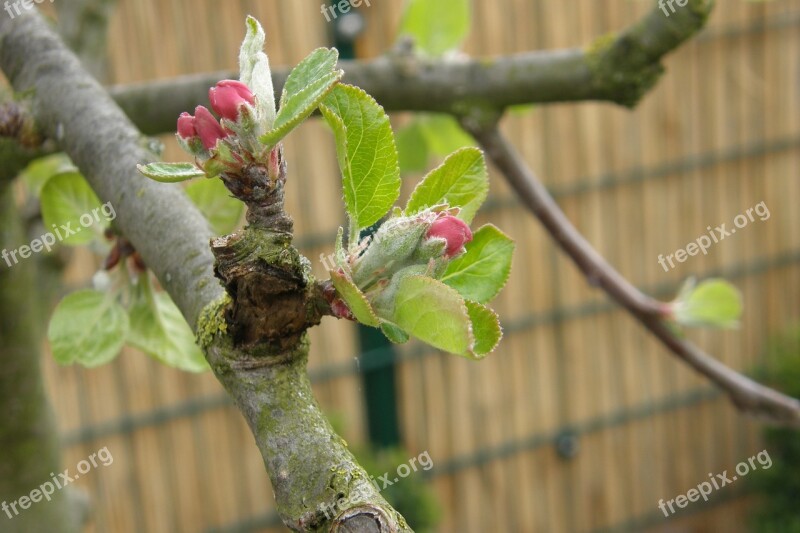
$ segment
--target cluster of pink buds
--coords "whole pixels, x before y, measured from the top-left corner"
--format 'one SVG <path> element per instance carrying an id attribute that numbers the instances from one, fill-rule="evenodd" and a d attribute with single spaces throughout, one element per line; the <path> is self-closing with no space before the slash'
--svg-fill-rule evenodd
<path id="1" fill-rule="evenodd" d="M 271 190 L 271 184 L 284 179 L 285 173 L 280 142 L 275 146 L 263 143 L 260 136 L 271 125 L 263 121 L 263 110 L 259 110 L 260 103 L 250 88 L 244 82 L 233 80 L 222 80 L 209 89 L 208 94 L 211 108 L 219 119 L 206 107 L 197 105 L 194 115 L 184 112 L 177 119 L 177 139 L 182 148 L 196 158 L 195 163 L 209 178 L 220 176 L 234 196 L 241 199 L 251 196 L 253 189 Z"/>
<path id="2" fill-rule="evenodd" d="M 232 133 L 222 126 L 206 107 L 198 105 L 193 116 L 185 112 L 180 115 L 177 124 L 177 135 L 191 147 L 198 138 L 205 150 L 212 150 L 220 140 Z M 209 98 L 212 108 L 220 117 L 235 122 L 239 119 L 241 112 L 241 106 L 245 104 L 255 105 L 255 97 L 248 87 L 241 82 L 234 80 L 222 80 L 209 90 Z"/>

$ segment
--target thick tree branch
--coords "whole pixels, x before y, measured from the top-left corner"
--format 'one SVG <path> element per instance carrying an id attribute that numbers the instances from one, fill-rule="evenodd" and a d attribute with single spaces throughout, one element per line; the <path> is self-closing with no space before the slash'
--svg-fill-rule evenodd
<path id="1" fill-rule="evenodd" d="M 116 0 L 72 0 L 56 3 L 59 30 L 63 38 L 73 51 L 78 55 L 89 72 L 97 79 L 102 81 L 107 78 L 108 60 L 107 34 L 109 21 L 116 4 Z"/>
<path id="2" fill-rule="evenodd" d="M 688 5 L 679 9 L 668 18 L 657 6 L 642 20 L 619 34 L 601 37 L 587 48 L 530 52 L 490 59 L 426 59 L 400 52 L 369 61 L 341 61 L 340 66 L 345 72 L 344 82 L 358 86 L 370 94 L 388 111 L 422 111 L 464 114 L 477 107 L 499 110 L 511 105 L 596 100 L 632 107 L 653 86 L 662 72 L 660 59 L 695 34 L 703 25 L 713 2 L 709 0 L 690 0 Z M 221 79 L 238 77 L 234 72 L 219 72 L 148 83 L 114 87 L 110 93 L 145 134 L 156 134 L 173 131 L 178 114 L 206 102 L 208 89 Z M 289 69 L 280 69 L 273 72 L 277 95 L 281 92 Z"/>
<path id="3" fill-rule="evenodd" d="M 223 292 L 213 277 L 213 257 L 208 245 L 211 234 L 204 219 L 177 187 L 160 185 L 142 178 L 136 171 L 136 164 L 155 159 L 147 149 L 147 142 L 99 84 L 84 70 L 79 61 L 63 44 L 55 33 L 31 12 L 14 18 L 0 17 L 0 65 L 17 92 L 33 90 L 34 113 L 37 125 L 44 136 L 57 142 L 84 174 L 101 199 L 111 202 L 117 213 L 115 221 L 171 295 L 192 326 L 203 308 Z"/>
<path id="4" fill-rule="evenodd" d="M 234 398 L 251 427 L 273 483 L 279 510 L 286 525 L 298 530 L 379 532 L 410 531 L 402 518 L 385 502 L 343 442 L 332 430 L 313 399 L 305 373 L 308 345 L 305 335 L 294 330 L 290 345 L 272 342 L 285 329 L 266 328 L 265 338 L 235 339 L 231 331 L 237 324 L 229 320 L 238 309 L 253 310 L 246 299 L 250 294 L 228 297 L 214 275 L 214 258 L 209 243 L 211 235 L 206 221 L 178 187 L 157 184 L 138 174 L 135 165 L 153 160 L 145 139 L 105 91 L 90 75 L 37 13 L 30 12 L 12 19 L 0 16 L 0 66 L 16 91 L 31 91 L 36 123 L 46 137 L 55 140 L 77 165 L 102 201 L 110 201 L 118 214 L 114 223 L 140 254 L 197 332 L 215 374 Z M 287 275 L 298 282 L 294 290 L 306 291 L 310 305 L 305 322 L 314 324 L 326 310 L 320 299 L 321 289 L 308 275 L 308 261 L 289 248 L 290 242 L 278 239 L 281 249 L 254 250 L 255 239 L 270 239 L 271 228 L 261 227 L 222 240 L 220 248 L 239 243 L 252 252 L 246 259 L 268 279 Z M 249 276 L 221 260 L 219 272 L 229 287 L 235 284 L 238 275 Z M 268 224 L 270 212 L 263 212 L 258 219 L 263 227 Z M 266 326 L 275 325 L 274 318 L 261 316 Z M 257 319 L 249 331 L 259 331 Z M 279 290 L 277 296 L 287 297 L 287 291 Z"/>
<path id="5" fill-rule="evenodd" d="M 530 211 L 538 218 L 547 231 L 583 272 L 591 283 L 599 286 L 624 307 L 672 352 L 726 392 L 734 403 L 741 411 L 781 425 L 800 427 L 800 401 L 761 385 L 728 367 L 704 352 L 688 340 L 678 337 L 670 328 L 659 310 L 659 306 L 633 286 L 601 257 L 571 223 L 542 184 L 495 125 L 487 127 L 464 121 L 465 128 L 475 137 Z"/>
<path id="6" fill-rule="evenodd" d="M 37 293 L 35 260 L 31 259 L 32 264 L 16 264 L 10 267 L 4 260 L 0 266 L 0 312 L 4 318 L 0 324 L 0 409 L 4 414 L 0 432 L 0 499 L 3 505 L 14 503 L 15 507 L 0 511 L 0 530 L 10 532 L 47 531 L 62 531 L 69 533 L 80 531 L 86 509 L 77 506 L 69 487 L 63 491 L 51 491 L 48 500 L 26 510 L 19 507 L 18 498 L 30 496 L 31 490 L 51 481 L 51 472 L 61 472 L 58 432 L 46 395 L 40 364 L 40 328 L 37 322 L 37 306 L 33 304 Z M 12 187 L 5 181 L 0 181 L 0 248 L 13 250 L 22 244 L 25 234 L 15 201 Z M 0 177 L 14 176 L 15 164 L 0 156 L 0 160 L 3 164 Z"/>

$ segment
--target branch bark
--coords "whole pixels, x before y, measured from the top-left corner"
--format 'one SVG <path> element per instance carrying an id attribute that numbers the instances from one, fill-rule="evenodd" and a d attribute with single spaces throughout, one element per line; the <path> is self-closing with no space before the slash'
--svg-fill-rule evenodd
<path id="1" fill-rule="evenodd" d="M 656 7 L 643 19 L 620 33 L 603 36 L 586 48 L 528 52 L 490 59 L 455 58 L 451 59 L 423 59 L 410 52 L 398 51 L 371 61 L 342 61 L 339 66 L 345 71 L 344 82 L 358 86 L 374 97 L 388 111 L 426 111 L 462 115 L 476 108 L 500 110 L 518 104 L 590 101 L 607 101 L 632 108 L 662 75 L 661 58 L 679 46 L 702 28 L 713 4 L 712 0 L 691 0 L 668 18 Z M 237 73 L 226 71 L 153 82 L 113 87 L 109 92 L 143 132 L 150 135 L 174 131 L 176 119 L 180 113 L 206 102 L 208 89 L 221 79 L 237 78 Z M 277 94 L 281 94 L 289 69 L 277 69 L 272 73 Z"/>
<path id="2" fill-rule="evenodd" d="M 106 80 L 108 69 L 108 56 L 107 37 L 109 20 L 116 4 L 116 0 L 71 0 L 67 2 L 56 3 L 59 29 L 64 40 L 74 52 L 78 55 L 89 72 L 98 80 Z"/>
<path id="3" fill-rule="evenodd" d="M 297 530 L 379 532 L 410 531 L 403 518 L 386 503 L 342 441 L 333 431 L 313 399 L 305 372 L 308 344 L 304 333 L 297 334 L 289 345 L 271 342 L 273 337 L 236 343 L 227 320 L 240 308 L 248 309 L 246 298 L 228 297 L 214 276 L 214 258 L 209 244 L 211 233 L 205 220 L 178 187 L 158 184 L 139 175 L 135 165 L 154 160 L 144 137 L 37 13 L 31 12 L 12 18 L 0 17 L 0 66 L 17 92 L 31 92 L 36 123 L 47 138 L 55 140 L 77 165 L 102 201 L 110 201 L 118 214 L 114 223 L 140 254 L 196 331 L 216 376 L 235 399 L 249 423 L 272 480 L 279 511 L 286 525 Z M 287 263 L 287 250 L 272 247 L 250 256 L 254 264 L 279 277 L 282 269 L 304 278 L 298 290 L 306 291 L 311 302 L 319 302 L 319 288 L 307 275 L 308 262 L 293 251 Z M 308 322 L 317 321 L 325 309 L 321 303 L 318 309 L 309 311 Z M 228 239 L 246 241 L 265 236 L 247 233 Z M 229 287 L 235 279 L 224 278 Z"/>
<path id="4" fill-rule="evenodd" d="M 56 491 L 52 483 L 52 473 L 61 472 L 58 432 L 45 392 L 40 365 L 40 340 L 35 301 L 38 288 L 34 283 L 35 263 L 31 258 L 31 264 L 0 265 L 0 313 L 4 318 L 0 323 L 0 409 L 4 414 L 0 432 L 0 500 L 4 508 L 0 511 L 0 529 L 10 532 L 51 531 L 78 532 L 81 528 L 84 512 L 71 498 L 70 487 Z M 0 188 L 0 247 L 4 250 L 17 248 L 26 237 L 14 198 L 13 189 L 5 178 L 14 173 L 14 164 L 0 158 L 4 163 Z M 50 500 L 32 504 L 27 501 L 25 510 L 20 506 L 19 498 L 27 497 L 44 483 L 49 483 L 52 488 Z"/>

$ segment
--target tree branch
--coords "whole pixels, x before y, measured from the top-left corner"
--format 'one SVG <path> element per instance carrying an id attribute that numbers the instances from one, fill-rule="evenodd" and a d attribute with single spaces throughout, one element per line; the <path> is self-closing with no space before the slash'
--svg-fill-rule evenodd
<path id="1" fill-rule="evenodd" d="M 87 72 L 35 10 L 13 18 L 0 17 L 0 66 L 17 92 L 31 91 L 35 121 L 45 136 L 56 141 L 80 169 L 102 201 L 111 201 L 117 214 L 115 224 L 150 267 L 195 330 L 215 374 L 235 400 L 250 425 L 273 484 L 279 511 L 286 525 L 297 530 L 369 532 L 410 531 L 403 518 L 386 503 L 340 438 L 336 435 L 313 399 L 305 372 L 308 349 L 307 336 L 292 329 L 294 342 L 289 345 L 247 337 L 238 344 L 230 332 L 238 324 L 229 320 L 240 309 L 250 310 L 247 293 L 237 302 L 238 292 L 227 296 L 214 275 L 214 258 L 209 243 L 211 235 L 207 222 L 178 187 L 155 183 L 138 174 L 136 165 L 154 160 L 146 141 L 102 87 Z M 308 296 L 307 322 L 317 322 L 326 309 L 320 293 L 325 287 L 315 284 L 308 274 L 308 261 L 300 257 L 285 238 L 264 227 L 214 241 L 222 251 L 238 243 L 252 252 L 246 259 L 259 269 L 254 274 L 300 281 L 289 289 L 303 291 Z M 220 273 L 228 285 L 247 289 L 250 273 L 221 262 Z M 253 239 L 276 239 L 267 249 L 255 250 Z M 275 326 L 276 317 L 262 315 L 263 324 Z M 286 330 L 280 329 L 269 329 L 269 334 L 280 334 Z M 286 291 L 277 291 L 276 297 L 287 297 Z M 261 213 L 261 220 L 269 220 L 269 213 Z M 249 331 L 258 331 L 257 322 Z"/>
<path id="2" fill-rule="evenodd" d="M 115 223 L 132 243 L 171 295 L 191 325 L 195 324 L 203 307 L 220 296 L 223 292 L 213 278 L 213 257 L 208 245 L 211 235 L 205 220 L 177 187 L 160 185 L 142 178 L 136 171 L 136 164 L 154 159 L 155 155 L 148 151 L 146 141 L 102 88 L 84 69 L 77 58 L 64 45 L 56 34 L 32 12 L 13 18 L 0 17 L 0 66 L 17 92 L 32 91 L 36 124 L 44 136 L 58 143 L 85 175 L 100 198 L 111 202 L 117 213 Z"/>
<path id="3" fill-rule="evenodd" d="M 371 61 L 342 61 L 339 66 L 345 71 L 344 82 L 358 86 L 374 97 L 388 111 L 421 111 L 463 114 L 476 107 L 499 110 L 520 104 L 586 101 L 607 101 L 631 107 L 653 86 L 663 71 L 660 62 L 662 57 L 679 46 L 702 28 L 713 4 L 712 0 L 690 0 L 688 5 L 679 9 L 668 18 L 656 7 L 643 19 L 619 34 L 603 36 L 586 48 L 529 52 L 490 59 L 427 59 L 399 51 Z M 218 72 L 147 83 L 118 86 L 110 89 L 111 94 L 142 131 L 150 135 L 174 131 L 176 119 L 180 113 L 206 102 L 208 89 L 221 79 L 238 77 L 235 72 Z M 288 68 L 272 72 L 276 93 L 280 95 L 288 73 Z"/>
<path id="4" fill-rule="evenodd" d="M 0 430 L 0 502 L 17 504 L 19 498 L 28 496 L 32 490 L 47 482 L 52 488 L 48 500 L 32 510 L 26 511 L 18 507 L 0 511 L 0 529 L 11 532 L 40 531 L 63 531 L 67 533 L 76 533 L 81 530 L 85 510 L 75 505 L 69 486 L 63 491 L 56 491 L 51 482 L 52 472 L 61 472 L 59 436 L 45 391 L 40 364 L 39 328 L 37 322 L 37 306 L 32 304 L 36 299 L 36 265 L 25 264 L 6 265 L 4 260 L 0 266 L 0 312 L 4 318 L 0 323 L 0 343 L 2 355 L 0 359 L 0 409 L 4 414 Z M 25 235 L 14 197 L 13 187 L 7 182 L 1 182 L 0 187 L 0 248 L 13 250 L 23 242 Z M 4 177 L 12 174 L 5 171 L 6 160 L 1 156 Z"/>
<path id="5" fill-rule="evenodd" d="M 584 273 L 590 282 L 599 286 L 625 308 L 673 353 L 725 391 L 736 406 L 743 412 L 783 425 L 800 427 L 800 401 L 761 385 L 721 363 L 687 340 L 676 336 L 665 321 L 663 307 L 633 286 L 601 257 L 571 223 L 542 184 L 495 125 L 479 127 L 467 120 L 462 124 L 477 140 L 528 208 L 540 221 L 551 236 Z"/>
<path id="6" fill-rule="evenodd" d="M 63 39 L 80 58 L 87 69 L 95 78 L 102 81 L 107 78 L 108 64 L 108 56 L 107 37 L 109 20 L 116 4 L 116 0 L 71 0 L 67 2 L 59 2 L 55 4 L 58 15 L 58 26 Z"/>

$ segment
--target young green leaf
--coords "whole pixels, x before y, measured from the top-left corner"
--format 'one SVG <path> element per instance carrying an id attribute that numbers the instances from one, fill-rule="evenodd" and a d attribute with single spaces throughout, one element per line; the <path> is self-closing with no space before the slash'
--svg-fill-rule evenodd
<path id="1" fill-rule="evenodd" d="M 64 230 L 62 243 L 71 246 L 76 246 L 88 244 L 96 237 L 102 234 L 108 224 L 108 220 L 101 216 L 95 217 L 91 212 L 100 213 L 101 203 L 82 175 L 76 172 L 66 172 L 55 176 L 48 180 L 41 192 L 41 208 L 45 225 L 48 229 L 53 227 L 60 228 L 68 227 L 72 233 L 68 235 L 68 231 Z"/>
<path id="2" fill-rule="evenodd" d="M 66 154 L 62 153 L 58 153 L 35 159 L 19 174 L 27 186 L 35 196 L 39 196 L 43 187 L 51 177 L 65 172 L 76 171 L 77 169 Z"/>
<path id="3" fill-rule="evenodd" d="M 473 357 L 472 351 L 474 343 L 470 325 L 470 319 L 464 300 L 455 290 L 432 278 L 414 275 L 406 277 L 400 282 L 395 298 L 395 308 L 392 322 L 408 333 L 439 349 L 458 355 Z"/>
<path id="4" fill-rule="evenodd" d="M 396 137 L 397 147 L 399 155 L 399 163 L 402 174 L 406 174 L 425 171 L 430 154 L 427 139 L 424 133 L 421 123 L 417 120 L 413 121 L 398 131 Z"/>
<path id="5" fill-rule="evenodd" d="M 423 113 L 416 116 L 422 128 L 422 132 L 426 137 L 429 150 L 433 155 L 445 157 L 459 149 L 467 147 L 472 147 L 476 146 L 476 141 L 468 134 L 464 130 L 452 116 L 435 113 Z"/>
<path id="6" fill-rule="evenodd" d="M 294 68 L 287 79 L 281 99 L 281 106 L 274 123 L 273 129 L 262 137 L 261 141 L 269 145 L 274 145 L 278 142 L 310 115 L 339 81 L 343 75 L 343 71 L 334 69 L 338 59 L 338 53 L 337 49 L 319 48 L 310 54 Z"/>
<path id="7" fill-rule="evenodd" d="M 495 297 L 506 283 L 510 273 L 512 258 L 515 245 L 512 240 L 493 225 L 489 224 L 482 227 L 474 233 L 473 240 L 465 245 L 466 252 L 450 262 L 441 280 L 446 284 L 454 288 L 467 299 L 480 303 L 486 303 Z"/>
<path id="8" fill-rule="evenodd" d="M 470 26 L 471 10 L 469 0 L 409 0 L 400 28 L 400 35 L 407 35 L 413 37 L 417 48 L 421 51 L 430 55 L 436 56 L 459 47 L 467 36 Z"/>
<path id="9" fill-rule="evenodd" d="M 122 348 L 129 329 L 128 316 L 112 294 L 89 290 L 80 290 L 66 296 L 57 306 L 51 318 L 47 333 L 54 359 L 60 364 L 65 365 L 77 363 L 87 367 L 95 367 L 109 362 L 115 358 Z"/>
<path id="10" fill-rule="evenodd" d="M 466 304 L 472 327 L 472 332 L 475 339 L 475 343 L 472 351 L 475 356 L 480 358 L 485 356 L 495 349 L 499 342 L 502 336 L 502 331 L 497 313 L 487 307 L 475 302 L 467 300 Z"/>
<path id="11" fill-rule="evenodd" d="M 355 229 L 365 228 L 380 220 L 390 209 L 399 195 L 401 182 L 394 137 L 388 117 L 381 106 L 361 89 L 348 85 L 338 84 L 319 107 L 334 132 L 336 139 L 338 157 L 343 176 L 344 196 L 347 210 Z"/>
<path id="12" fill-rule="evenodd" d="M 393 343 L 398 344 L 403 344 L 409 340 L 409 335 L 404 331 L 400 328 L 393 324 L 383 321 L 380 326 L 381 330 L 387 338 L 389 340 Z"/>
<path id="13" fill-rule="evenodd" d="M 695 286 L 687 286 L 682 289 L 680 296 L 673 304 L 674 308 L 674 319 L 680 324 L 687 326 L 705 326 L 721 328 L 736 328 L 743 309 L 741 293 L 733 285 L 721 279 L 706 280 Z"/>
<path id="14" fill-rule="evenodd" d="M 304 90 L 311 84 L 331 74 L 343 74 L 342 70 L 336 71 L 334 70 L 338 61 L 338 50 L 334 48 L 323 48 L 316 49 L 309 54 L 297 65 L 293 69 L 289 75 L 284 86 L 281 99 L 281 107 L 285 106 L 287 101 Z"/>
<path id="15" fill-rule="evenodd" d="M 461 207 L 458 218 L 470 223 L 481 204 L 485 201 L 489 189 L 488 174 L 483 152 L 476 148 L 463 148 L 453 153 L 437 168 L 432 171 L 420 182 L 412 193 L 406 208 L 406 214 L 413 214 L 431 206 L 445 203 L 452 207 Z"/>
<path id="16" fill-rule="evenodd" d="M 243 203 L 231 197 L 221 180 L 208 179 L 194 182 L 186 186 L 186 193 L 208 220 L 214 232 L 220 235 L 228 234 L 234 230 L 241 220 L 244 209 Z"/>
<path id="17" fill-rule="evenodd" d="M 253 16 L 248 16 L 246 21 L 247 32 L 240 49 L 239 59 L 240 73 L 240 81 L 247 85 L 256 97 L 256 108 L 259 121 L 264 123 L 267 130 L 272 129 L 276 115 L 274 90 L 268 56 L 263 51 L 266 38 L 264 31 L 259 22 Z"/>
<path id="18" fill-rule="evenodd" d="M 345 302 L 355 318 L 361 323 L 369 326 L 376 327 L 379 325 L 379 320 L 366 297 L 350 279 L 347 275 L 335 270 L 330 272 L 332 282 L 338 294 Z"/>
<path id="19" fill-rule="evenodd" d="M 167 365 L 189 372 L 202 372 L 208 370 L 208 365 L 201 351 L 196 344 L 194 335 L 177 307 L 165 292 L 155 293 L 149 283 L 143 279 L 129 311 L 130 317 L 130 332 L 126 339 L 128 343 Z"/>
<path id="20" fill-rule="evenodd" d="M 175 183 L 206 176 L 205 172 L 192 163 L 172 163 L 157 162 L 144 165 L 136 165 L 139 172 L 149 178 L 162 183 Z"/>

